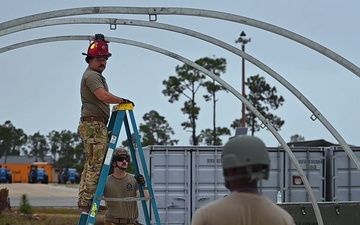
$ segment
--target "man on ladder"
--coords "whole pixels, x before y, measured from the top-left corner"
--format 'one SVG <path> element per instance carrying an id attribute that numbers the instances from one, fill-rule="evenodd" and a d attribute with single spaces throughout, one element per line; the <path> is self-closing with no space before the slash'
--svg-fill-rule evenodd
<path id="1" fill-rule="evenodd" d="M 109 104 L 120 104 L 128 102 L 133 103 L 129 100 L 116 96 L 109 92 L 108 86 L 105 78 L 102 74 L 106 67 L 107 61 L 111 55 L 108 50 L 108 45 L 103 34 L 96 34 L 94 40 L 88 48 L 87 53 L 82 53 L 86 56 L 85 61 L 89 64 L 83 75 L 81 82 L 80 89 L 82 105 L 80 123 L 78 127 L 78 131 L 83 141 L 86 155 L 84 169 L 81 175 L 78 204 L 79 209 L 83 211 L 89 211 L 93 200 L 104 158 L 107 150 L 108 142 L 108 132 L 107 125 L 110 115 L 110 108 Z M 100 207 L 100 209 L 106 209 L 106 207 Z"/>

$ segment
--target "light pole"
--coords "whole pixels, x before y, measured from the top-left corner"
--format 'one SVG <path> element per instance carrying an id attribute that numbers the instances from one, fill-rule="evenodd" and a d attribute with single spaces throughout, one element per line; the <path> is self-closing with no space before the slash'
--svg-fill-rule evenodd
<path id="1" fill-rule="evenodd" d="M 242 45 L 242 51 L 245 52 L 245 44 L 246 44 L 251 41 L 251 38 L 247 38 L 245 33 L 246 32 L 242 31 L 239 38 L 236 41 L 235 39 L 235 43 L 241 43 Z M 242 96 L 245 97 L 245 60 L 243 56 L 242 59 Z M 245 121 L 246 123 L 245 116 L 245 105 L 246 104 L 242 103 L 242 114 L 241 127 L 245 127 Z"/>

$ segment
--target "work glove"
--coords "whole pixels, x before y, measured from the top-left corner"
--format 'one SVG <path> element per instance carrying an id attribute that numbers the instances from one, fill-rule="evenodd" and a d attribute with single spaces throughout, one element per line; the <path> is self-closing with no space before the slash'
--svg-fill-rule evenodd
<path id="1" fill-rule="evenodd" d="M 125 102 L 126 103 L 131 103 L 134 107 L 135 105 L 132 101 L 128 99 L 122 98 Z"/>
<path id="2" fill-rule="evenodd" d="M 140 173 L 138 177 L 135 177 L 135 178 L 140 185 L 145 186 L 146 184 L 143 174 L 142 176 Z"/>

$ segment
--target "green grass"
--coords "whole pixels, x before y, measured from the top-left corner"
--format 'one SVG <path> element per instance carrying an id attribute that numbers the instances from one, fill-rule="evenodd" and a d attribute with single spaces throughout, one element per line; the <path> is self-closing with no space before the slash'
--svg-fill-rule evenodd
<path id="1" fill-rule="evenodd" d="M 77 208 L 55 207 L 34 207 L 34 214 L 38 214 L 40 216 L 40 220 L 33 220 L 26 216 L 20 215 L 19 214 L 18 208 L 12 208 L 12 212 L 3 212 L 0 216 L 0 224 L 3 225 L 76 225 L 80 217 L 81 212 Z M 104 214 L 99 212 L 95 225 L 102 225 L 104 218 Z"/>

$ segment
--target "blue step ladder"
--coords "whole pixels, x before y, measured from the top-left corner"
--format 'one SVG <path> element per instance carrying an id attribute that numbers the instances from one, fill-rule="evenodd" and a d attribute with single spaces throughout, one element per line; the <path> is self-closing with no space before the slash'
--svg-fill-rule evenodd
<path id="1" fill-rule="evenodd" d="M 78 225 L 95 225 L 96 217 L 98 213 L 101 200 L 102 200 L 105 187 L 111 166 L 112 159 L 120 133 L 122 125 L 124 124 L 126 132 L 133 164 L 136 176 L 139 176 L 140 172 L 134 145 L 134 141 L 136 141 L 136 145 L 141 162 L 143 172 L 147 185 L 150 197 L 150 201 L 153 211 L 152 209 L 157 225 L 161 225 L 157 207 L 150 179 L 149 173 L 147 169 L 144 154 L 140 140 L 139 134 L 137 128 L 133 111 L 134 106 L 130 103 L 125 103 L 114 106 L 112 112 L 108 126 L 109 136 L 109 140 L 108 149 L 104 161 L 95 193 L 89 212 L 82 212 L 79 220 Z M 150 217 L 145 199 L 142 199 L 142 204 L 146 225 L 151 225 L 150 221 Z M 142 185 L 139 185 L 140 199 L 144 196 L 144 191 Z M 130 129 L 127 114 L 129 115 L 133 130 L 133 137 Z"/>

